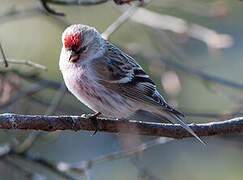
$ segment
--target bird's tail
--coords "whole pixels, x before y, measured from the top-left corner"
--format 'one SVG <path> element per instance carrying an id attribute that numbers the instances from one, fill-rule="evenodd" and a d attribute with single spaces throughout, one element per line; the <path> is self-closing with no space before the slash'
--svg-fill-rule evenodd
<path id="1" fill-rule="evenodd" d="M 160 116 L 161 115 L 170 121 L 170 122 L 174 124 L 178 123 L 191 134 L 200 142 L 204 145 L 206 145 L 206 143 L 191 129 L 187 124 L 187 123 L 182 120 L 179 116 L 179 115 L 173 113 L 175 112 L 166 111 L 168 112 L 163 111 L 159 111 Z"/>
<path id="2" fill-rule="evenodd" d="M 206 144 L 193 130 L 188 126 L 186 122 L 185 122 L 178 116 L 174 114 L 170 113 L 169 114 L 173 119 L 174 120 L 178 123 L 191 134 L 200 142 L 204 145 L 206 145 Z"/>

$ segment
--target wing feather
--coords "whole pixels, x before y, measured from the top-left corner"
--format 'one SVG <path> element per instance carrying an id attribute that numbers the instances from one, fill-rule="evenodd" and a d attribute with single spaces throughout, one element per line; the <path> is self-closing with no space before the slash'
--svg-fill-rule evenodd
<path id="1" fill-rule="evenodd" d="M 162 110 L 169 111 L 180 116 L 184 115 L 167 104 L 163 97 L 159 94 L 156 88 L 155 84 L 144 71 L 140 65 L 131 57 L 120 50 L 113 45 L 107 42 L 107 50 L 105 54 L 101 57 L 93 60 L 92 65 L 97 76 L 99 83 L 100 83 L 107 88 L 112 90 L 121 95 L 127 98 L 131 99 L 135 101 L 142 102 L 145 104 L 154 106 Z"/>

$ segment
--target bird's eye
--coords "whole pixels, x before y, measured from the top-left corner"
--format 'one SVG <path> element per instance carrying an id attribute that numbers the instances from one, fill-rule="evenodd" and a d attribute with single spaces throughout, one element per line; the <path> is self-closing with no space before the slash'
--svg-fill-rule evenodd
<path id="1" fill-rule="evenodd" d="M 77 53 L 80 54 L 86 51 L 87 50 L 87 46 L 84 46 L 78 50 Z"/>

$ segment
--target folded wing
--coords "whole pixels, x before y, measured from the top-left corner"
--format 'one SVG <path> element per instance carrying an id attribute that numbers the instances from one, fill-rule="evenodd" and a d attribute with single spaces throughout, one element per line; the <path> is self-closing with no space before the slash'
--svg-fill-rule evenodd
<path id="1" fill-rule="evenodd" d="M 161 110 L 167 111 L 180 116 L 184 115 L 170 106 L 166 102 L 156 89 L 156 85 L 144 71 L 140 65 L 131 57 L 120 50 L 113 45 L 107 42 L 107 51 L 105 55 L 92 61 L 92 65 L 97 76 L 99 83 L 100 83 L 107 88 L 127 98 L 132 99 L 141 103 L 142 102 L 145 104 L 154 106 Z"/>

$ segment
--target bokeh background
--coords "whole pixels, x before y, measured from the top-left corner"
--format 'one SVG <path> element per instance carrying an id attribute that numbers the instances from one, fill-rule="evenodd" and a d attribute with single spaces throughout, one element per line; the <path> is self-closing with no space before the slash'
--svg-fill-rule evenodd
<path id="1" fill-rule="evenodd" d="M 226 36 L 226 40 L 219 43 L 226 44 L 226 48 L 210 47 L 203 41 L 191 37 L 184 33 L 175 33 L 170 30 L 163 30 L 129 20 L 122 25 L 109 37 L 110 41 L 134 57 L 151 76 L 156 83 L 159 90 L 171 104 L 187 114 L 186 122 L 202 123 L 212 121 L 219 121 L 232 117 L 240 116 L 243 105 L 243 92 L 241 88 L 234 88 L 206 80 L 175 65 L 178 65 L 213 76 L 219 77 L 239 84 L 243 83 L 242 77 L 243 27 L 242 15 L 243 9 L 243 2 L 238 0 L 224 1 L 209 0 L 205 1 L 193 0 L 154 0 L 142 8 L 163 15 L 167 15 L 180 18 L 189 24 L 196 24 Z M 48 67 L 47 72 L 31 67 L 14 63 L 7 69 L 0 65 L 0 103 L 4 104 L 12 97 L 35 86 L 37 80 L 27 80 L 15 73 L 33 75 L 33 79 L 41 78 L 60 83 L 63 82 L 58 64 L 61 47 L 61 35 L 67 24 L 81 23 L 93 26 L 101 33 L 121 15 L 130 5 L 125 5 L 122 9 L 112 2 L 91 6 L 63 6 L 49 5 L 57 11 L 65 13 L 66 17 L 58 17 L 48 14 L 37 0 L 0 0 L 0 40 L 8 59 L 29 60 Z M 91 167 L 92 179 L 99 180 L 151 179 L 174 180 L 203 180 L 207 179 L 226 180 L 241 180 L 243 176 L 242 166 L 243 154 L 242 134 L 228 136 L 208 137 L 203 138 L 208 144 L 205 148 L 193 138 L 174 141 L 152 147 L 143 152 L 131 157 L 113 160 Z M 30 151 L 52 161 L 61 162 L 77 162 L 85 160 L 91 160 L 97 157 L 109 154 L 123 149 L 122 143 L 134 138 L 133 136 L 127 136 L 122 141 L 118 135 L 98 132 L 95 136 L 91 137 L 91 132 L 66 132 L 45 133 L 36 140 Z M 0 106 L 0 112 L 10 112 L 24 114 L 45 114 L 58 88 L 44 88 L 36 93 L 32 93 L 19 99 L 8 106 Z M 65 93 L 60 104 L 53 114 L 58 115 L 80 115 L 92 112 L 69 93 Z M 8 130 L 10 131 L 0 131 L 0 139 L 1 145 L 10 144 L 14 141 L 22 142 L 32 132 Z M 26 177 L 0 159 L 0 180 L 27 179 Z M 51 171 L 39 166 L 13 158 L 13 160 L 30 170 L 40 173 L 50 179 L 63 179 Z M 136 137 L 141 142 L 146 142 L 154 138 L 142 137 Z M 130 160 L 135 158 L 139 168 Z M 208 37 L 213 43 L 218 39 Z M 86 179 L 86 176 L 78 176 L 79 179 Z M 141 167 L 147 171 L 141 171 Z"/>

